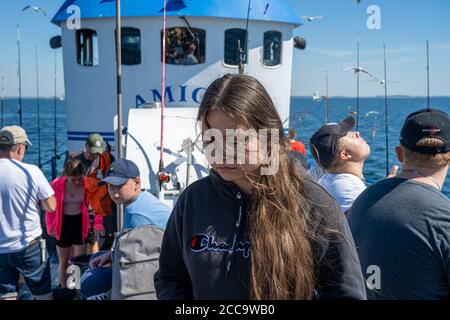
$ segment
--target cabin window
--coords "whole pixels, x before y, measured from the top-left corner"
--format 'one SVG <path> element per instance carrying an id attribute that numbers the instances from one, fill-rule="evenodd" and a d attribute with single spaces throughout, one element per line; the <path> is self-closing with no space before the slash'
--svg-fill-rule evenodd
<path id="1" fill-rule="evenodd" d="M 225 31 L 225 40 L 224 59 L 224 63 L 228 65 L 239 65 L 240 58 L 244 64 L 247 63 L 247 54 L 248 56 L 247 47 L 247 38 L 246 34 L 247 34 L 246 30 L 242 29 L 229 29 Z"/>
<path id="2" fill-rule="evenodd" d="M 166 63 L 174 65 L 193 65 L 205 63 L 205 30 L 195 28 L 179 27 L 175 27 L 166 29 Z M 161 39 L 163 39 L 163 31 L 161 31 Z M 161 53 L 162 51 L 162 40 L 161 42 Z M 162 52 L 161 54 L 161 62 L 162 60 Z"/>
<path id="3" fill-rule="evenodd" d="M 141 55 L 141 34 L 139 29 L 135 28 L 127 27 L 122 28 L 122 36 L 121 34 L 122 41 L 122 64 L 127 65 L 136 65 L 141 64 L 142 60 Z"/>
<path id="4" fill-rule="evenodd" d="M 264 33 L 263 63 L 264 66 L 270 66 L 268 67 L 276 66 L 281 64 L 282 40 L 282 36 L 280 32 L 276 31 L 268 31 Z"/>
<path id="5" fill-rule="evenodd" d="M 83 66 L 94 66 L 98 65 L 99 61 L 98 48 L 98 42 L 97 33 L 95 30 L 85 29 L 80 29 L 82 30 L 77 30 L 76 34 L 77 48 L 77 63 Z"/>

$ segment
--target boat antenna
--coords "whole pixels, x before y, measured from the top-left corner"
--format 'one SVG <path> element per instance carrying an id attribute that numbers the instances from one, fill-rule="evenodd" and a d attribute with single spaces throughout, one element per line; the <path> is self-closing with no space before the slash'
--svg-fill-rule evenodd
<path id="1" fill-rule="evenodd" d="M 19 106 L 18 110 L 19 118 L 19 123 L 21 127 L 22 125 L 22 90 L 21 71 L 21 48 L 20 31 L 20 27 L 21 26 L 17 25 L 17 37 L 18 57 L 18 70 L 19 90 Z"/>
<path id="2" fill-rule="evenodd" d="M 356 131 L 358 131 L 359 125 L 359 103 L 360 85 L 360 72 L 357 72 L 357 93 L 356 102 L 357 106 L 356 115 Z M 357 65 L 358 71 L 360 68 L 360 45 L 358 41 L 357 46 Z"/>
<path id="3" fill-rule="evenodd" d="M 38 144 L 38 164 L 40 168 L 42 163 L 41 160 L 41 145 L 40 140 L 41 142 L 40 122 L 40 102 L 39 81 L 39 74 L 38 53 L 38 48 L 36 44 L 35 48 L 36 68 L 36 91 L 37 111 L 37 124 Z"/>
<path id="4" fill-rule="evenodd" d="M 328 84 L 328 71 L 326 71 L 326 107 L 325 120 L 325 124 L 329 123 L 328 122 L 329 116 L 328 118 L 329 112 L 329 101 Z"/>
<path id="5" fill-rule="evenodd" d="M 429 42 L 427 39 L 426 43 L 427 53 L 427 108 L 430 109 L 430 73 L 429 56 Z"/>
<path id="6" fill-rule="evenodd" d="M 386 176 L 390 175 L 389 174 L 389 141 L 388 120 L 388 105 L 387 78 L 387 63 L 386 50 L 386 46 L 384 43 L 383 47 L 384 51 L 384 75 L 385 107 L 385 134 L 386 154 Z"/>

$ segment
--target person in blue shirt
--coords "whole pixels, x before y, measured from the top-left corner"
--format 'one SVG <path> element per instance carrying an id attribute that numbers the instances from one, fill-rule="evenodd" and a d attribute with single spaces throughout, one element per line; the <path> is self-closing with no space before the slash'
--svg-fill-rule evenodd
<path id="1" fill-rule="evenodd" d="M 121 159 L 112 164 L 107 174 L 107 177 L 100 182 L 99 185 L 107 184 L 109 193 L 113 201 L 118 205 L 124 204 L 124 229 L 133 228 L 144 225 L 154 225 L 162 229 L 165 229 L 168 218 L 171 212 L 170 208 L 162 203 L 159 199 L 147 192 L 141 190 L 141 182 L 139 169 L 135 163 L 129 160 Z"/>
<path id="2" fill-rule="evenodd" d="M 141 191 L 140 171 L 136 164 L 129 160 L 121 159 L 114 162 L 109 169 L 105 178 L 99 182 L 99 185 L 107 184 L 109 193 L 113 201 L 118 205 L 124 204 L 124 222 L 123 229 L 130 229 L 139 227 L 145 225 L 153 225 L 164 230 L 172 210 L 149 192 Z M 81 294 L 88 299 L 104 299 L 107 297 L 112 285 L 112 251 L 95 254 L 90 261 L 90 268 L 83 276 L 81 280 Z"/>

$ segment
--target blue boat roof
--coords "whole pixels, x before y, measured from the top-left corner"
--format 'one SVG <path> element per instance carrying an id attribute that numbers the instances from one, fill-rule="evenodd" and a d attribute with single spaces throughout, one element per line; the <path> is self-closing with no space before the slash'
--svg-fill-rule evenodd
<path id="1" fill-rule="evenodd" d="M 247 19 L 248 1 L 242 0 L 167 0 L 167 16 L 216 17 L 238 19 Z M 249 20 L 256 20 L 287 23 L 297 26 L 302 25 L 302 21 L 295 13 L 290 5 L 283 0 L 252 0 Z M 110 18 L 115 17 L 116 13 L 116 0 L 66 0 L 62 6 L 53 18 L 52 22 L 58 25 L 62 22 L 67 20 L 72 14 L 72 12 L 67 13 L 67 8 L 73 5 L 80 7 L 81 19 Z M 163 16 L 163 0 L 121 0 L 121 11 L 122 17 L 152 17 Z"/>

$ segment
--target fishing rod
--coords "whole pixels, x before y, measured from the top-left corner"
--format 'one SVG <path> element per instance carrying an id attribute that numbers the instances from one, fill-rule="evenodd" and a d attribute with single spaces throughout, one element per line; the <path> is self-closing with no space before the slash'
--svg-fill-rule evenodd
<path id="1" fill-rule="evenodd" d="M 116 69 L 117 107 L 117 124 L 118 136 L 117 153 L 118 159 L 123 159 L 122 140 L 122 102 L 123 104 L 122 95 L 122 42 L 121 35 L 122 37 L 121 22 L 121 5 L 120 0 L 117 0 L 116 3 Z"/>
<path id="2" fill-rule="evenodd" d="M 426 43 L 427 53 L 427 108 L 430 109 L 430 73 L 429 56 L 429 42 L 427 39 Z"/>
<path id="3" fill-rule="evenodd" d="M 329 116 L 328 118 L 329 112 L 329 101 L 328 84 L 328 71 L 326 71 L 326 107 L 325 120 L 325 124 L 329 123 L 328 122 Z"/>
<path id="4" fill-rule="evenodd" d="M 245 45 L 244 43 L 245 52 L 240 43 L 239 39 L 238 41 L 238 45 L 239 63 L 239 74 L 243 74 L 245 70 L 244 69 L 244 60 L 243 55 L 248 53 L 248 35 L 249 21 L 251 6 L 251 0 L 249 0 L 248 3 L 247 16 L 246 20 L 245 37 Z"/>
<path id="5" fill-rule="evenodd" d="M 165 89 L 166 71 L 166 45 L 167 23 L 167 4 L 166 0 L 164 0 L 163 19 L 163 31 L 162 54 L 162 76 L 161 80 L 162 86 L 161 93 L 162 91 L 161 106 L 161 116 L 160 147 L 160 154 L 158 175 L 159 189 L 159 194 L 158 196 L 160 200 L 164 200 L 164 195 L 163 184 L 169 182 L 170 176 L 164 171 L 165 169 L 163 155 L 164 157 L 164 125 L 165 97 L 166 87 Z"/>
<path id="6" fill-rule="evenodd" d="M 41 142 L 40 123 L 40 102 L 39 81 L 39 74 L 38 53 L 38 48 L 39 47 L 35 46 L 36 64 L 36 89 L 37 109 L 37 123 L 38 143 L 38 163 L 40 167 L 42 162 L 41 159 L 41 145 L 40 140 Z"/>
<path id="7" fill-rule="evenodd" d="M 117 74 L 117 129 L 118 133 L 116 146 L 118 159 L 122 159 L 123 155 L 122 144 L 122 83 L 122 42 L 121 35 L 122 37 L 121 22 L 121 4 L 120 0 L 116 0 L 116 52 Z M 123 229 L 123 220 L 124 208 L 122 204 L 117 207 L 117 228 L 119 232 Z M 163 96 L 164 98 L 164 91 Z"/>
<path id="8" fill-rule="evenodd" d="M 385 101 L 385 130 L 386 158 L 386 176 L 390 175 L 389 174 L 389 140 L 388 135 L 389 137 L 388 124 L 388 105 L 387 78 L 387 64 L 386 49 L 386 45 L 383 45 L 384 53 L 384 81 Z"/>
<path id="9" fill-rule="evenodd" d="M 19 123 L 21 127 L 22 125 L 22 90 L 21 71 L 21 48 L 20 31 L 20 27 L 21 26 L 17 25 L 17 37 L 18 57 L 18 69 L 19 89 L 19 107 L 18 111 L 19 117 Z"/>
<path id="10" fill-rule="evenodd" d="M 360 86 L 360 72 L 357 72 L 357 96 L 356 100 L 357 104 L 356 117 L 356 131 L 358 131 L 359 125 L 359 104 Z M 357 46 L 357 67 L 359 70 L 360 66 L 360 45 L 358 41 Z"/>
<path id="11" fill-rule="evenodd" d="M 0 128 L 4 127 L 3 126 L 4 118 L 4 76 L 1 76 L 0 89 L 0 96 L 1 98 L 0 102 L 1 114 L 1 123 Z"/>
<path id="12" fill-rule="evenodd" d="M 38 55 L 38 48 L 39 47 L 35 46 L 36 60 L 36 76 L 37 108 L 37 120 L 38 142 L 38 163 L 40 167 L 42 165 L 41 156 L 41 141 L 40 136 L 41 138 L 40 129 L 40 103 L 39 82 L 39 78 Z M 41 13 L 45 16 L 48 16 L 47 15 L 44 9 L 30 5 L 26 5 L 22 10 L 22 11 L 26 11 L 31 10 L 36 13 Z M 56 143 L 57 142 L 55 139 L 55 157 L 57 156 Z M 56 121 L 55 123 L 55 138 L 56 136 L 57 130 L 56 125 Z M 56 106 L 55 108 L 55 118 L 56 116 Z M 55 98 L 56 96 L 56 88 L 55 90 Z"/>
<path id="13" fill-rule="evenodd" d="M 54 157 L 57 158 L 57 109 L 57 53 L 55 50 L 54 55 L 54 120 Z"/>

